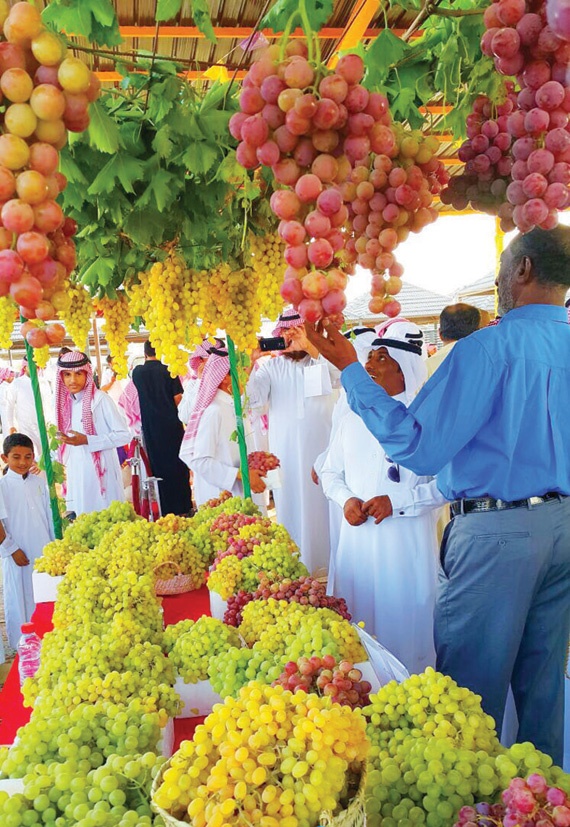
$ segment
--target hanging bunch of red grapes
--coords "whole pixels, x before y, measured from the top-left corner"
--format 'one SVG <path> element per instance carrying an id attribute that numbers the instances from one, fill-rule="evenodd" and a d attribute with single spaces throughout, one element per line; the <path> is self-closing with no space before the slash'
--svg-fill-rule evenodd
<path id="1" fill-rule="evenodd" d="M 400 291 L 403 268 L 395 259 L 394 250 L 411 232 L 417 232 L 437 217 L 432 200 L 448 179 L 445 168 L 435 157 L 439 142 L 393 124 L 385 95 L 369 92 L 362 84 L 365 63 L 354 53 L 341 57 L 332 71 L 307 59 L 307 45 L 296 40 L 283 46 L 272 45 L 254 62 L 245 79 L 240 99 L 240 110 L 230 121 L 230 132 L 238 140 L 237 159 L 247 170 L 263 165 L 271 168 L 275 184 L 270 206 L 280 222 L 278 231 L 285 244 L 286 269 L 281 291 L 283 298 L 296 306 L 303 317 L 310 322 L 342 312 L 346 303 L 345 288 L 357 262 L 373 272 L 371 311 L 397 316 L 401 308 L 394 296 Z"/>
<path id="2" fill-rule="evenodd" d="M 66 186 L 66 177 L 59 172 L 59 150 L 66 144 L 68 131 L 83 132 L 89 125 L 89 104 L 99 96 L 100 86 L 97 78 L 82 61 L 68 55 L 64 41 L 44 26 L 38 9 L 31 3 L 19 2 L 11 7 L 3 0 L 0 4 L 0 23 L 4 36 L 0 41 L 0 88 L 4 105 L 0 143 L 0 296 L 3 301 L 13 300 L 15 310 L 31 322 L 22 330 L 32 348 L 41 348 L 61 342 L 66 332 L 60 323 L 45 324 L 65 308 L 69 276 L 76 265 L 75 246 L 72 237 L 77 228 L 74 221 L 65 217 L 56 199 Z"/>
<path id="3" fill-rule="evenodd" d="M 464 172 L 451 180 L 449 187 L 442 194 L 442 201 L 460 210 L 470 204 L 475 209 L 499 216 L 503 230 L 517 229 L 526 232 L 537 226 L 547 230 L 557 226 L 559 212 L 570 205 L 570 41 L 564 38 L 563 15 L 556 12 L 556 4 L 548 11 L 545 0 L 498 0 L 486 9 L 484 19 L 486 30 L 481 43 L 483 53 L 493 58 L 496 69 L 500 74 L 515 77 L 517 82 L 505 81 L 505 101 L 497 106 L 482 96 L 475 101 L 473 112 L 467 119 L 468 138 L 459 151 L 459 158 L 466 163 Z"/>

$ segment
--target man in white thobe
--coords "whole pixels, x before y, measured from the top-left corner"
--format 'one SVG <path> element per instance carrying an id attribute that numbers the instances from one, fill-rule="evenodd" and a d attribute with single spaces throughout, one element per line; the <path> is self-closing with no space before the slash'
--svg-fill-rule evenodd
<path id="1" fill-rule="evenodd" d="M 211 351 L 202 370 L 195 404 L 181 445 L 180 458 L 193 471 L 193 490 L 195 502 L 198 507 L 210 499 L 217 498 L 221 491 L 228 490 L 235 496 L 243 496 L 243 486 L 241 481 L 239 445 L 233 437 L 237 426 L 234 406 L 231 390 L 230 365 L 227 351 L 217 347 Z M 250 469 L 250 483 L 255 503 L 262 504 L 258 497 L 266 488 L 260 473 Z"/>
<path id="2" fill-rule="evenodd" d="M 6 419 L 4 431 L 5 435 L 16 432 L 25 434 L 31 438 L 34 445 L 36 459 L 40 458 L 42 453 L 40 433 L 31 380 L 26 358 L 24 359 L 22 374 L 11 382 L 7 395 L 5 411 Z M 43 377 L 38 377 L 46 424 L 53 423 L 54 416 L 53 411 L 53 396 L 48 382 Z"/>
<path id="3" fill-rule="evenodd" d="M 344 515 L 335 562 L 334 580 L 330 585 L 332 593 L 345 598 L 355 621 L 364 621 L 366 629 L 372 634 L 412 672 L 420 672 L 434 663 L 433 620 L 437 575 L 436 509 L 446 502 L 431 478 L 418 476 L 391 461 L 359 416 L 350 411 L 342 420 L 330 447 L 322 473 L 322 482 L 326 495 L 342 508 Z M 391 328 L 384 337 L 375 340 L 366 365 L 367 373 L 392 396 L 409 404 L 425 379 L 425 366 L 422 359 L 421 332 L 413 323 L 399 322 L 397 332 Z"/>
<path id="4" fill-rule="evenodd" d="M 350 410 L 344 389 L 341 386 L 338 398 L 333 411 L 329 442 L 326 449 L 316 459 L 313 468 L 312 478 L 315 485 L 320 485 L 320 478 L 328 453 L 329 448 L 337 432 L 339 425 L 343 418 Z M 343 516 L 342 510 L 334 500 L 329 500 L 330 558 L 328 576 L 328 590 L 331 594 L 332 583 L 334 583 L 334 575 L 335 555 L 338 545 Z M 375 328 L 359 327 L 346 332 L 344 336 L 352 341 L 360 362 L 365 365 L 371 349 L 372 342 L 378 337 Z"/>
<path id="5" fill-rule="evenodd" d="M 273 491 L 278 521 L 283 524 L 301 551 L 301 559 L 313 575 L 325 574 L 329 567 L 330 543 L 328 504 L 322 490 L 312 482 L 311 473 L 315 460 L 327 447 L 330 435 L 333 410 L 338 395 L 339 373 L 325 361 L 307 341 L 300 315 L 295 311 L 285 311 L 280 318 L 274 336 L 283 335 L 287 343 L 287 350 L 251 371 L 246 392 L 252 411 L 268 411 L 269 449 L 280 461 L 281 487 Z"/>

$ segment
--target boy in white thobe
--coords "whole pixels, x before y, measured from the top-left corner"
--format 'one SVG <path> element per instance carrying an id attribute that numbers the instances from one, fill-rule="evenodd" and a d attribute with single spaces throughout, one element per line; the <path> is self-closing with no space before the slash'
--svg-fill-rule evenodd
<path id="1" fill-rule="evenodd" d="M 289 310 L 282 314 L 274 331 L 275 336 L 283 335 L 287 342 L 287 350 L 251 371 L 246 393 L 252 410 L 262 412 L 268 408 L 269 450 L 280 459 L 281 487 L 273 492 L 278 522 L 283 524 L 301 551 L 301 559 L 312 574 L 320 574 L 328 570 L 330 550 L 329 515 L 327 500 L 320 487 L 313 483 L 311 473 L 315 460 L 327 447 L 330 435 L 333 409 L 338 396 L 338 372 L 317 354 L 307 340 L 303 328 L 303 322 L 298 312 Z"/>
<path id="2" fill-rule="evenodd" d="M 95 388 L 90 360 L 81 352 L 73 351 L 59 357 L 56 390 L 56 418 L 61 443 L 60 460 L 65 464 L 67 485 L 67 508 L 77 514 L 105 509 L 114 501 L 125 501 L 125 493 L 120 465 L 116 449 L 130 443 L 130 435 L 125 422 L 116 405 L 108 395 Z"/>
<path id="3" fill-rule="evenodd" d="M 418 476 L 391 461 L 359 416 L 350 411 L 340 423 L 322 471 L 322 482 L 326 495 L 343 508 L 344 515 L 335 562 L 334 581 L 330 586 L 333 594 L 344 597 L 355 620 L 364 622 L 367 629 L 412 672 L 421 672 L 435 661 L 433 638 L 433 617 L 437 576 L 436 509 L 446 502 L 431 478 Z M 401 322 L 396 332 L 392 327 L 384 338 L 376 339 L 365 367 L 371 377 L 391 395 L 409 404 L 425 379 L 425 367 L 421 354 L 421 332 L 414 324 Z"/>
<path id="4" fill-rule="evenodd" d="M 217 347 L 211 350 L 202 372 L 195 404 L 181 445 L 180 458 L 194 473 L 193 492 L 197 507 L 210 499 L 218 497 L 221 491 L 228 490 L 235 496 L 243 496 L 240 468 L 240 457 L 238 443 L 231 438 L 236 429 L 236 419 L 231 390 L 230 366 L 227 351 Z M 250 483 L 253 494 L 263 494 L 266 485 L 258 471 L 250 470 Z M 255 502 L 262 507 L 262 501 L 254 497 Z"/>
<path id="5" fill-rule="evenodd" d="M 30 620 L 35 608 L 33 596 L 32 575 L 35 560 L 41 556 L 44 546 L 54 539 L 48 489 L 44 477 L 31 475 L 30 469 L 34 463 L 34 447 L 31 439 L 24 434 L 13 434 L 4 440 L 2 458 L 8 467 L 6 474 L 0 478 L 0 494 L 5 516 L 1 519 L 6 537 L 0 545 L 2 561 L 6 626 L 8 640 L 11 647 L 16 648 L 20 635 L 21 626 Z"/>

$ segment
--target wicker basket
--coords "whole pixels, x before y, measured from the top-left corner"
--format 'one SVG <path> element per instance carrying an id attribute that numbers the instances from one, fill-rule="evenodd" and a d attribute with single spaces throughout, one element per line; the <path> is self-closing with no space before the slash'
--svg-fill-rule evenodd
<path id="1" fill-rule="evenodd" d="M 154 572 L 156 576 L 155 587 L 156 594 L 162 596 L 182 594 L 196 589 L 192 576 L 183 574 L 179 565 L 172 561 L 166 561 L 154 567 Z M 175 572 L 174 575 L 168 578 L 162 578 L 158 576 L 158 571 L 169 567 L 171 571 Z"/>
<path id="2" fill-rule="evenodd" d="M 366 767 L 364 765 L 354 797 L 350 801 L 346 809 L 333 813 L 329 811 L 322 811 L 319 818 L 319 827 L 365 827 L 366 823 L 365 800 L 366 774 Z M 154 796 L 162 782 L 164 772 L 168 769 L 171 761 L 166 761 L 153 781 L 151 789 L 151 807 L 154 812 L 162 817 L 167 827 L 188 827 L 188 822 L 179 820 L 155 804 Z"/>

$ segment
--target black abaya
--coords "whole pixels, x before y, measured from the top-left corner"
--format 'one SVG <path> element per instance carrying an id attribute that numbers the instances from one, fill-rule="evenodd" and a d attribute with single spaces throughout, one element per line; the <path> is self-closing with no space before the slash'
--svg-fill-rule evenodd
<path id="1" fill-rule="evenodd" d="M 184 433 L 184 428 L 178 417 L 177 407 L 174 398 L 184 392 L 179 378 L 172 378 L 164 365 L 156 360 L 149 360 L 134 369 L 132 379 L 138 393 L 140 404 L 143 436 L 153 475 L 161 479 L 159 486 L 162 514 L 187 515 L 191 509 L 191 496 L 188 467 L 179 459 L 179 452 Z"/>

